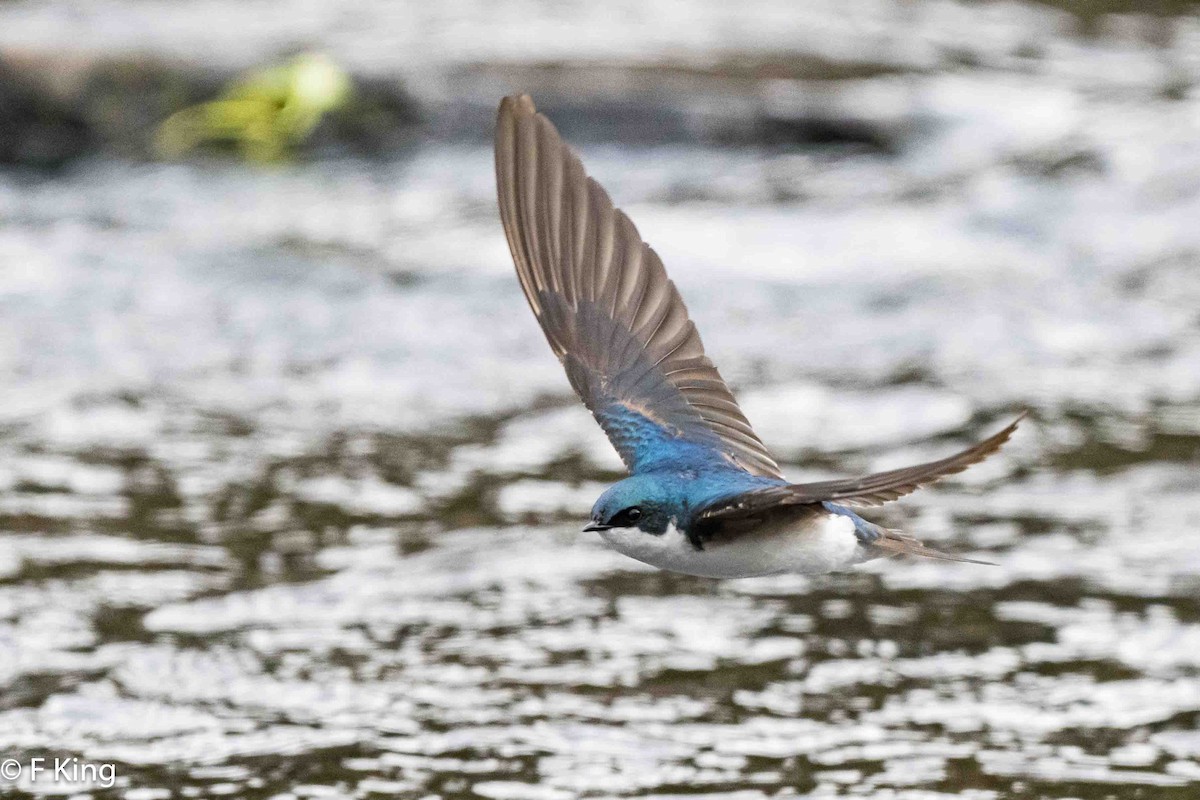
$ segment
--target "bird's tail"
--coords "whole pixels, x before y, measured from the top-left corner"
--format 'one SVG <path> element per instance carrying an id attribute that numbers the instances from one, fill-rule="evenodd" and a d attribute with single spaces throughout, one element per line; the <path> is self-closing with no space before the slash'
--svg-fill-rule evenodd
<path id="1" fill-rule="evenodd" d="M 867 546 L 868 551 L 875 550 L 877 556 L 889 557 L 900 555 L 919 556 L 938 560 L 996 566 L 995 562 L 990 562 L 953 555 L 928 547 L 913 537 L 901 533 L 893 529 L 879 528 L 883 532 Z"/>
<path id="2" fill-rule="evenodd" d="M 851 510 L 833 503 L 825 502 L 823 507 L 831 513 L 850 518 L 854 522 L 855 533 L 858 538 L 864 560 L 902 555 L 917 556 L 946 561 L 980 564 L 995 566 L 994 563 L 952 555 L 926 546 L 918 540 L 897 530 L 884 527 L 863 518 Z"/>

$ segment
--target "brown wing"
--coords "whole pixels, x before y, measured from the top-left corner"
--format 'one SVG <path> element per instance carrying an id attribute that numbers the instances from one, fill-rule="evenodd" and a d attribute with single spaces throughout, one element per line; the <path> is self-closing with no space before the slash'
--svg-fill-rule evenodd
<path id="1" fill-rule="evenodd" d="M 1028 412 L 1022 412 L 1015 420 L 998 433 L 965 450 L 946 458 L 909 467 L 881 472 L 858 478 L 799 484 L 795 484 L 791 487 L 798 498 L 809 498 L 808 502 L 831 500 L 854 506 L 877 506 L 896 499 L 947 476 L 961 472 L 998 451 L 1009 439 Z"/>
<path id="2" fill-rule="evenodd" d="M 958 473 L 992 455 L 1007 441 L 1028 412 L 1023 412 L 1012 423 L 996 434 L 971 447 L 944 459 L 904 468 L 877 473 L 859 478 L 768 487 L 743 493 L 706 508 L 701 519 L 716 521 L 759 516 L 785 506 L 803 506 L 829 501 L 856 507 L 882 505 L 951 474 Z"/>
<path id="3" fill-rule="evenodd" d="M 750 474 L 780 478 L 779 467 L 750 426 L 725 382 L 705 355 L 700 338 L 677 291 L 654 251 L 642 241 L 632 221 L 613 205 L 604 189 L 586 174 L 580 162 L 528 96 L 505 97 L 499 108 L 495 146 L 496 172 L 501 217 L 522 288 L 555 354 L 563 363 L 571 383 L 606 432 L 627 466 L 635 473 L 670 458 L 682 445 L 706 447 Z"/>

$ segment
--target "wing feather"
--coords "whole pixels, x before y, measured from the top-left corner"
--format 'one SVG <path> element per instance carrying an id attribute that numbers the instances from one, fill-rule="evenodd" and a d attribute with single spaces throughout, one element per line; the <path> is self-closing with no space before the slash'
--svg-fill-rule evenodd
<path id="1" fill-rule="evenodd" d="M 896 499 L 947 476 L 961 472 L 993 455 L 1008 441 L 1028 412 L 1022 412 L 1014 421 L 994 435 L 962 451 L 943 459 L 912 466 L 873 474 L 858 478 L 792 485 L 797 495 L 834 501 L 853 506 L 877 506 Z"/>
<path id="2" fill-rule="evenodd" d="M 1028 412 L 1023 412 L 1010 424 L 994 435 L 962 451 L 946 458 L 909 467 L 877 473 L 858 478 L 798 484 L 782 484 L 749 491 L 718 501 L 707 508 L 698 516 L 702 523 L 719 523 L 734 520 L 760 517 L 795 507 L 814 506 L 822 502 L 830 501 L 853 507 L 877 506 L 899 498 L 949 475 L 958 473 L 994 454 L 1006 443 Z"/>
<path id="3" fill-rule="evenodd" d="M 782 478 L 778 465 L 750 426 L 729 389 L 705 354 L 698 333 L 655 251 L 643 242 L 633 222 L 613 205 L 604 189 L 593 179 L 528 96 L 506 97 L 499 108 L 496 136 L 496 173 L 501 217 L 523 292 L 572 384 L 633 472 L 648 469 L 686 448 L 699 447 L 758 477 Z"/>

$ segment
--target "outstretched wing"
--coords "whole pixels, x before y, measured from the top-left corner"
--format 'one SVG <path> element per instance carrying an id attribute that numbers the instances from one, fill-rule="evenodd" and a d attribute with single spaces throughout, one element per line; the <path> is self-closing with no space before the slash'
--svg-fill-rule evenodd
<path id="1" fill-rule="evenodd" d="M 971 447 L 944 459 L 904 468 L 887 471 L 852 479 L 772 486 L 746 492 L 717 502 L 705 509 L 699 516 L 702 526 L 758 518 L 785 511 L 789 507 L 813 506 L 824 501 L 832 501 L 849 506 L 877 506 L 896 499 L 949 475 L 961 472 L 998 451 L 1011 436 L 1028 412 L 1024 412 L 1001 431 Z"/>
<path id="2" fill-rule="evenodd" d="M 634 473 L 693 456 L 722 458 L 753 475 L 781 478 L 778 466 L 750 426 L 724 381 L 705 355 L 700 338 L 675 287 L 667 277 L 658 255 L 642 241 L 631 220 L 613 205 L 604 189 L 586 174 L 580 162 L 528 96 L 506 97 L 499 108 L 495 147 L 496 173 L 501 217 L 522 288 L 552 348 L 564 366 L 573 387 L 605 431 L 628 468 Z"/>

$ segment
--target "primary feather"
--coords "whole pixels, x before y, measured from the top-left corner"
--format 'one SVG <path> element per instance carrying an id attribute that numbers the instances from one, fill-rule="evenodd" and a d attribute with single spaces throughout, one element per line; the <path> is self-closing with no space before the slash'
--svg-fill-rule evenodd
<path id="1" fill-rule="evenodd" d="M 776 462 L 750 426 L 720 374 L 708 358 L 680 296 L 656 253 L 643 242 L 630 218 L 614 206 L 603 188 L 587 175 L 575 154 L 564 144 L 553 124 L 536 110 L 529 96 L 505 97 L 499 109 L 495 145 L 496 174 L 501 217 L 524 294 L 575 389 L 605 431 L 628 468 L 636 474 L 669 463 L 700 461 L 715 454 L 732 466 L 759 477 L 782 478 Z"/>
<path id="2" fill-rule="evenodd" d="M 903 468 L 876 473 L 857 478 L 797 484 L 784 483 L 753 489 L 722 500 L 706 508 L 702 518 L 714 521 L 759 516 L 770 510 L 788 506 L 808 506 L 828 501 L 856 507 L 877 506 L 896 499 L 950 475 L 958 473 L 994 454 L 1007 442 L 1027 413 L 1023 412 L 1013 422 L 992 436 L 947 458 Z"/>

